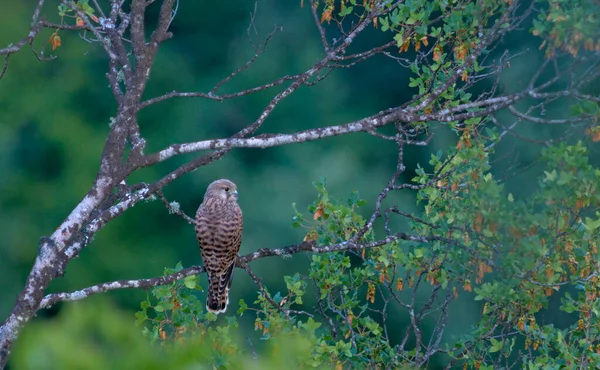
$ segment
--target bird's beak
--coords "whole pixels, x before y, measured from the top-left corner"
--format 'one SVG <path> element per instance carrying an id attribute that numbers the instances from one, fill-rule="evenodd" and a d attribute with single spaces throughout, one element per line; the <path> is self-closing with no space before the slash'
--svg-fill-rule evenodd
<path id="1" fill-rule="evenodd" d="M 237 190 L 236 190 L 232 192 L 232 195 L 236 201 L 238 198 L 238 194 Z"/>

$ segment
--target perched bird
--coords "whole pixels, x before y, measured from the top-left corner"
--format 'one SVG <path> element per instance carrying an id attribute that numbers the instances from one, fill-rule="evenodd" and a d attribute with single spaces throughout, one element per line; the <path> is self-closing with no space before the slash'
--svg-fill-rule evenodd
<path id="1" fill-rule="evenodd" d="M 208 291 L 206 307 L 208 311 L 218 314 L 225 312 L 229 301 L 228 296 L 232 281 L 235 260 L 240 249 L 243 225 L 241 209 L 237 203 L 238 194 L 236 185 L 228 179 L 221 179 L 211 183 L 207 189 L 202 203 L 196 212 L 196 225 L 195 229 L 208 278 Z"/>

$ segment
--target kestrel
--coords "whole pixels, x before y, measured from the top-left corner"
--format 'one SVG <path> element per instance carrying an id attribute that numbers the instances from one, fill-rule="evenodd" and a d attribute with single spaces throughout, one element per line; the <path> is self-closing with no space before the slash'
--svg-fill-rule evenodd
<path id="1" fill-rule="evenodd" d="M 196 225 L 195 229 L 208 278 L 208 292 L 206 306 L 207 310 L 216 314 L 225 312 L 229 301 L 228 296 L 232 281 L 235 259 L 240 248 L 243 225 L 241 209 L 237 203 L 238 194 L 236 185 L 228 179 L 221 179 L 211 183 L 206 190 L 203 201 L 196 214 Z"/>

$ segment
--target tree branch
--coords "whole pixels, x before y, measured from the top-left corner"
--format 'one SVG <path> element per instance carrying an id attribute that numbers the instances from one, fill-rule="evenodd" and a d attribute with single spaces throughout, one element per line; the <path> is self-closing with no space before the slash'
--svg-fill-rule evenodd
<path id="1" fill-rule="evenodd" d="M 343 125 L 320 128 L 303 131 L 291 134 L 265 134 L 250 138 L 232 138 L 200 141 L 195 143 L 175 144 L 152 155 L 147 156 L 143 165 L 147 166 L 164 161 L 172 157 L 180 154 L 197 152 L 197 151 L 229 148 L 263 148 L 310 141 L 356 132 L 366 132 L 384 126 L 397 120 L 409 121 L 411 117 L 406 115 L 404 111 L 398 110 L 383 116 L 379 114 Z"/>
<path id="2" fill-rule="evenodd" d="M 359 250 L 378 247 L 399 240 L 407 240 L 424 243 L 430 241 L 430 237 L 425 237 L 407 234 L 402 232 L 390 236 L 384 239 L 368 243 L 357 243 L 349 241 L 325 246 L 318 246 L 314 243 L 310 242 L 306 242 L 277 249 L 262 248 L 253 253 L 238 257 L 237 266 L 241 268 L 250 262 L 267 257 L 278 256 L 285 256 L 303 252 L 310 252 L 319 254 L 335 252 L 345 250 Z M 69 293 L 55 293 L 46 295 L 40 303 L 40 308 L 46 308 L 62 301 L 74 301 L 81 300 L 96 294 L 119 289 L 130 289 L 135 288 L 148 289 L 153 287 L 171 283 L 191 275 L 195 275 L 205 272 L 204 266 L 193 266 L 172 274 L 155 278 L 131 280 L 119 280 L 100 284 Z"/>
<path id="3" fill-rule="evenodd" d="M 593 116 L 591 116 L 584 114 L 582 116 L 569 119 L 547 119 L 536 117 L 531 116 L 520 112 L 515 108 L 512 105 L 508 106 L 509 111 L 517 117 L 523 120 L 531 122 L 540 124 L 553 125 L 561 125 L 577 123 L 593 119 Z"/>
<path id="4" fill-rule="evenodd" d="M 299 79 L 301 75 L 291 75 L 289 76 L 284 76 L 276 80 L 266 84 L 248 89 L 233 93 L 218 95 L 219 94 L 214 94 L 212 90 L 208 93 L 196 92 L 181 92 L 173 91 L 158 97 L 152 98 L 142 102 L 138 105 L 138 109 L 140 110 L 148 106 L 173 98 L 190 98 L 197 97 L 221 102 L 225 100 L 236 98 L 271 88 L 282 84 L 287 81 L 294 81 Z"/>
<path id="5" fill-rule="evenodd" d="M 37 4 L 32 17 L 32 21 L 30 27 L 29 34 L 15 44 L 2 49 L 0 49 L 0 55 L 8 55 L 19 51 L 23 46 L 28 44 L 32 42 L 35 37 L 40 30 L 42 25 L 39 22 L 39 16 L 45 0 L 38 0 L 38 4 Z"/>
<path id="6" fill-rule="evenodd" d="M 205 272 L 204 266 L 193 266 L 173 274 L 161 277 L 148 279 L 128 280 L 120 280 L 96 285 L 70 293 L 57 293 L 46 295 L 40 304 L 40 308 L 48 308 L 57 303 L 63 301 L 74 301 L 81 300 L 96 294 L 118 289 L 135 288 L 148 289 L 156 286 L 165 285 L 181 279 L 187 276 L 199 274 Z"/>

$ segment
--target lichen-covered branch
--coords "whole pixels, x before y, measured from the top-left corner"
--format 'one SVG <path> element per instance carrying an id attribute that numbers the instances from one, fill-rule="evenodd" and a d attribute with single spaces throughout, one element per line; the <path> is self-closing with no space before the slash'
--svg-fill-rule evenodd
<path id="1" fill-rule="evenodd" d="M 186 277 L 187 276 L 199 274 L 205 271 L 203 266 L 192 266 L 173 274 L 155 278 L 128 280 L 121 280 L 99 284 L 73 292 L 67 293 L 56 293 L 50 294 L 44 297 L 40 304 L 40 308 L 46 308 L 62 301 L 75 301 L 87 298 L 92 295 L 119 289 L 130 289 L 135 288 L 146 289 L 157 286 L 168 284 Z M 303 252 L 318 253 L 328 253 L 346 250 L 359 250 L 373 248 L 391 243 L 397 240 L 409 240 L 417 242 L 427 242 L 429 238 L 402 233 L 399 233 L 377 241 L 366 243 L 357 243 L 349 241 L 326 246 L 318 246 L 314 243 L 307 242 L 280 248 L 262 248 L 253 253 L 238 257 L 238 267 L 244 266 L 253 261 L 267 257 L 280 256 L 287 256 Z"/>
<path id="2" fill-rule="evenodd" d="M 40 304 L 41 309 L 50 307 L 58 302 L 67 301 L 74 301 L 81 300 L 96 294 L 118 289 L 134 288 L 143 289 L 148 289 L 157 286 L 168 284 L 186 277 L 187 276 L 203 273 L 205 270 L 203 266 L 194 266 L 170 275 L 156 278 L 131 280 L 120 280 L 96 285 L 70 293 L 57 293 L 46 295 L 43 299 Z"/>

